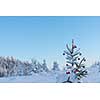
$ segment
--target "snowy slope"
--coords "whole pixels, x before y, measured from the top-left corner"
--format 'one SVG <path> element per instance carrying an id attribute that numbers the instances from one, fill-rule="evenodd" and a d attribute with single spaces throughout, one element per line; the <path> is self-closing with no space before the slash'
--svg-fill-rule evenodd
<path id="1" fill-rule="evenodd" d="M 61 83 L 67 80 L 67 76 L 64 71 L 57 71 L 55 72 L 51 72 L 47 73 L 45 72 L 37 74 L 35 74 L 35 73 L 30 76 L 22 76 L 12 77 L 8 77 L 0 78 L 0 83 Z M 100 76 L 99 67 L 100 66 L 96 65 L 94 66 L 93 66 L 89 68 L 88 69 L 88 73 L 87 77 L 84 78 L 80 81 L 83 83 L 100 83 Z"/>
<path id="2" fill-rule="evenodd" d="M 56 83 L 61 82 L 66 79 L 66 74 L 65 76 L 64 72 L 59 72 L 55 73 L 51 72 L 52 73 L 47 73 L 49 74 L 45 73 L 34 74 L 30 76 L 24 76 L 10 77 L 0 78 L 0 83 Z"/>
<path id="3" fill-rule="evenodd" d="M 82 82 L 85 83 L 100 83 L 100 76 L 99 67 L 100 66 L 96 65 L 94 66 L 93 66 L 89 68 L 88 69 L 88 76 L 87 77 L 82 79 Z"/>
<path id="4" fill-rule="evenodd" d="M 30 76 L 24 76 L 10 77 L 4 78 L 0 78 L 0 83 L 53 83 L 54 82 L 55 84 L 56 80 L 55 77 L 54 77 L 50 75 L 45 75 L 41 74 L 43 75 L 39 74 L 34 74 Z"/>

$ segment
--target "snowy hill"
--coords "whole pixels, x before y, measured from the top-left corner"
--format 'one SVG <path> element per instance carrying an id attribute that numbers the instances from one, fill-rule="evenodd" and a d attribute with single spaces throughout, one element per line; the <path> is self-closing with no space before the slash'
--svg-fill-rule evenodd
<path id="1" fill-rule="evenodd" d="M 36 73 L 33 74 L 29 76 L 20 76 L 6 77 L 0 78 L 0 83 L 61 83 L 65 81 L 66 81 L 67 77 L 67 76 L 64 71 L 58 71 L 54 72 L 45 73 L 47 72 L 45 72 L 36 74 Z M 80 81 L 83 83 L 100 83 L 100 76 L 99 67 L 100 66 L 96 65 L 94 66 L 93 66 L 89 68 L 88 69 L 88 73 L 87 77 L 84 78 Z"/>
<path id="2" fill-rule="evenodd" d="M 43 73 L 35 74 L 35 73 L 29 76 L 20 76 L 6 77 L 0 78 L 0 83 L 63 83 L 61 82 L 66 81 L 67 77 L 65 73 L 66 72 L 60 71 L 56 71 L 58 72 L 53 73 L 55 72 Z M 88 69 L 88 76 L 87 77 L 82 79 L 81 81 L 84 83 L 100 83 L 100 73 L 98 69 L 98 66 L 94 66 L 89 68 Z"/>
<path id="3" fill-rule="evenodd" d="M 82 79 L 82 82 L 85 83 L 100 83 L 100 75 L 99 68 L 100 66 L 96 65 L 91 66 L 93 67 L 88 68 L 88 76 L 87 77 Z"/>
<path id="4" fill-rule="evenodd" d="M 48 73 L 41 73 L 37 74 L 33 73 L 35 74 L 28 76 L 20 76 L 6 77 L 0 78 L 0 83 L 58 83 L 59 82 L 60 83 L 66 79 L 66 74 L 63 73 L 65 72 L 59 72 L 55 73 L 51 72 L 51 73 L 46 74 Z"/>
<path id="5" fill-rule="evenodd" d="M 54 71 L 44 72 L 36 73 L 32 73 L 32 75 L 22 76 L 14 76 L 0 77 L 0 83 L 61 83 L 67 80 L 68 76 L 67 76 L 65 71 L 64 71 L 58 70 L 60 71 Z M 81 81 L 83 83 L 100 83 L 100 65 L 98 64 L 94 64 L 94 65 L 88 68 L 87 67 L 88 73 L 87 77 L 82 78 Z"/>
<path id="6" fill-rule="evenodd" d="M 56 83 L 65 81 L 67 78 L 65 72 L 60 70 L 59 67 L 58 63 L 56 62 L 53 63 L 53 66 L 51 70 L 48 68 L 45 60 L 44 59 L 42 63 L 41 63 L 33 59 L 30 61 L 32 62 L 24 61 L 23 62 L 19 60 L 12 57 L 0 57 L 0 83 Z"/>
<path id="7" fill-rule="evenodd" d="M 55 77 L 50 76 L 50 75 L 47 76 L 35 74 L 34 75 L 28 76 L 22 76 L 12 77 L 4 78 L 0 78 L 0 83 L 42 83 L 40 82 L 45 83 L 55 83 L 56 81 Z"/>

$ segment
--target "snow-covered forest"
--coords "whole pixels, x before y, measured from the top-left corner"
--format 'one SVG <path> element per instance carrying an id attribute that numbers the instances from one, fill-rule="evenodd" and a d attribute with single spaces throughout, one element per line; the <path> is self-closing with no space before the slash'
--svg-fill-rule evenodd
<path id="1" fill-rule="evenodd" d="M 10 82 L 15 83 L 20 82 L 24 83 L 22 82 L 29 83 L 61 83 L 67 80 L 68 79 L 68 75 L 66 73 L 66 67 L 61 70 L 59 64 L 56 62 L 53 63 L 52 69 L 49 69 L 46 63 L 46 60 L 42 60 L 44 61 L 41 63 L 36 60 L 32 59 L 30 62 L 26 61 L 24 62 L 23 60 L 23 62 L 19 60 L 12 57 L 0 57 L 0 83 L 5 82 L 9 83 Z M 86 68 L 88 72 L 88 75 L 87 76 L 82 78 L 81 81 L 83 83 L 99 83 L 100 81 L 100 63 L 98 60 L 98 62 L 87 68 Z"/>
<path id="2" fill-rule="evenodd" d="M 49 69 L 46 63 L 46 60 L 42 60 L 44 61 L 41 63 L 36 60 L 32 59 L 31 59 L 30 63 L 29 61 L 21 61 L 17 59 L 16 59 L 13 57 L 0 57 L 0 82 L 54 82 L 58 81 L 56 80 L 57 78 L 57 72 L 61 73 L 62 71 L 62 69 L 61 71 L 57 62 L 54 62 L 52 68 L 53 69 Z M 12 79 L 16 79 L 14 80 L 12 81 Z M 18 79 L 19 81 L 16 80 Z M 24 81 L 23 79 L 24 77 Z"/>
<path id="3" fill-rule="evenodd" d="M 0 57 L 0 82 L 14 82 L 14 83 L 18 82 L 22 82 L 43 83 L 86 83 L 93 82 L 95 83 L 100 82 L 100 62 L 98 62 L 89 67 L 87 67 L 85 66 L 86 58 L 84 57 L 82 57 L 82 53 L 80 52 L 80 48 L 77 47 L 74 41 L 73 39 L 72 42 L 71 46 L 70 47 L 67 43 L 66 48 L 66 50 L 64 50 L 63 56 L 65 56 L 66 62 L 65 66 L 62 67 L 64 67 L 61 71 L 60 67 L 61 67 L 58 62 L 54 61 L 50 70 L 47 64 L 46 60 L 43 60 L 43 62 L 40 62 L 34 59 L 32 59 L 29 61 L 22 61 L 17 59 L 13 57 Z"/>
<path id="4" fill-rule="evenodd" d="M 51 70 L 47 67 L 46 60 L 42 60 L 44 61 L 41 63 L 36 60 L 32 59 L 31 59 L 30 63 L 29 61 L 23 61 L 23 62 L 19 60 L 14 58 L 15 57 L 0 57 L 0 77 L 4 77 L 19 76 L 28 76 L 33 74 L 31 73 L 40 73 L 44 72 L 47 73 L 51 71 L 60 71 L 59 67 L 57 66 L 59 66 L 57 62 L 55 62 L 54 61 L 53 66 Z"/>

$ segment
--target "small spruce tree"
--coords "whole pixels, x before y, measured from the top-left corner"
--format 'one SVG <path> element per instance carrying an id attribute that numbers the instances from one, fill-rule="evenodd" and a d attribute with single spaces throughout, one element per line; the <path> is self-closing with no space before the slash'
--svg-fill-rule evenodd
<path id="1" fill-rule="evenodd" d="M 63 83 L 68 82 L 71 83 L 76 82 L 80 82 L 81 78 L 85 77 L 87 74 L 87 70 L 86 70 L 84 62 L 87 60 L 85 58 L 81 58 L 82 53 L 80 53 L 80 49 L 77 49 L 77 47 L 74 43 L 74 40 L 72 40 L 72 44 L 71 48 L 67 45 L 69 44 L 66 45 L 67 49 L 67 50 L 64 51 L 63 55 L 67 56 L 66 57 L 66 61 L 67 59 L 66 64 L 67 68 L 66 73 L 68 76 L 68 77 L 67 81 L 66 81 Z"/>
<path id="2" fill-rule="evenodd" d="M 55 71 L 60 71 L 59 66 L 59 64 L 55 61 L 54 63 L 53 61 L 53 66 L 52 70 Z"/>
<path id="3" fill-rule="evenodd" d="M 42 67 L 43 71 L 48 72 L 49 70 L 46 63 L 46 60 L 43 60 L 43 62 Z"/>

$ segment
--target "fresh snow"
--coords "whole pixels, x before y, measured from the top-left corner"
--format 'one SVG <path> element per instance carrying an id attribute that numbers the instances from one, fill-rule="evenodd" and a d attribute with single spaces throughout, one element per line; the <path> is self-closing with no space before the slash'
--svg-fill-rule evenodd
<path id="1" fill-rule="evenodd" d="M 100 83 L 100 75 L 99 68 L 100 66 L 96 65 L 94 66 L 93 66 L 89 68 L 88 69 L 88 73 L 87 77 L 83 78 L 82 81 L 84 83 Z"/>
<path id="2" fill-rule="evenodd" d="M 34 73 L 32 75 L 28 76 L 14 76 L 10 77 L 12 76 L 8 77 L 1 77 L 0 79 L 0 83 L 61 83 L 67 80 L 68 77 L 65 73 L 65 71 L 60 71 L 62 70 L 58 71 L 52 71 L 48 72 Z M 99 67 L 100 66 L 96 65 L 88 68 L 87 67 L 88 73 L 87 77 L 82 78 L 81 81 L 83 83 L 100 83 L 100 76 Z"/>
<path id="3" fill-rule="evenodd" d="M 65 72 L 61 72 L 55 73 L 51 72 L 51 73 L 46 74 L 48 73 L 41 73 L 37 74 L 33 73 L 35 74 L 28 76 L 18 76 L 8 77 L 0 78 L 0 83 L 59 83 L 57 82 L 61 83 L 63 80 L 64 82 L 64 80 L 66 76 L 64 73 Z"/>

